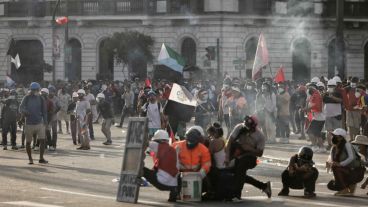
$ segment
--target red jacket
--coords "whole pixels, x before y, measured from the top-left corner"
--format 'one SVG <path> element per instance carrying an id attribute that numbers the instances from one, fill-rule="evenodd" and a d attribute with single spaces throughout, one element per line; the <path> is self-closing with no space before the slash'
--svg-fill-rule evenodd
<path id="1" fill-rule="evenodd" d="M 166 172 L 172 176 L 173 177 L 175 177 L 178 173 L 179 172 L 177 168 L 177 157 L 175 149 L 172 147 L 167 143 L 161 143 L 158 145 L 158 149 L 157 154 L 154 158 L 154 168 L 156 169 L 160 169 Z"/>

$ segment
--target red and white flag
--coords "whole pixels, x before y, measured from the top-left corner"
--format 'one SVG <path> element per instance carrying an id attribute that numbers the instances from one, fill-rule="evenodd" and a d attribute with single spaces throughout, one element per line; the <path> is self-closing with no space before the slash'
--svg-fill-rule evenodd
<path id="1" fill-rule="evenodd" d="M 69 20 L 68 17 L 62 16 L 64 17 L 59 17 L 55 19 L 57 20 L 55 20 L 57 24 L 62 25 L 66 24 L 66 22 L 67 24 Z"/>
<path id="2" fill-rule="evenodd" d="M 266 44 L 266 42 L 262 33 L 261 32 L 259 39 L 256 52 L 254 63 L 252 71 L 252 79 L 255 80 L 256 80 L 262 77 L 262 68 L 268 65 L 269 63 L 269 57 L 268 50 Z"/>
<path id="3" fill-rule="evenodd" d="M 284 67 L 282 66 L 280 66 L 279 70 L 277 72 L 276 76 L 274 78 L 275 83 L 280 83 L 285 82 Z"/>

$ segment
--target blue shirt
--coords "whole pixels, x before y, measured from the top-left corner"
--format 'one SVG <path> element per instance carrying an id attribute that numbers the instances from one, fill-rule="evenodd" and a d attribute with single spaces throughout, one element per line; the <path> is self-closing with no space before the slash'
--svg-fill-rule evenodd
<path id="1" fill-rule="evenodd" d="M 44 100 L 41 96 L 37 95 L 26 95 L 23 99 L 20 106 L 20 113 L 21 113 L 25 115 L 26 125 L 46 124 L 47 120 L 47 109 L 46 104 Z"/>

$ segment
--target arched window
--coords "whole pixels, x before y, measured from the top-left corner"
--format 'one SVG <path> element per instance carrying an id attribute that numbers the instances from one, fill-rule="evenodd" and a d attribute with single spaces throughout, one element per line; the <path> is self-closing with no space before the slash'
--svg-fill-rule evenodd
<path id="1" fill-rule="evenodd" d="M 292 54 L 292 68 L 293 72 L 292 76 L 294 81 L 298 81 L 309 80 L 311 76 L 311 46 L 310 42 L 306 39 L 302 38 L 297 40 L 293 43 Z"/>
<path id="2" fill-rule="evenodd" d="M 195 41 L 191 38 L 185 38 L 182 43 L 181 48 L 181 54 L 185 60 L 187 66 L 195 66 L 196 64 L 196 54 L 197 56 L 196 49 L 196 45 Z"/>
<path id="3" fill-rule="evenodd" d="M 105 39 L 101 41 L 99 47 L 99 71 L 97 79 L 105 79 L 114 80 L 114 57 L 112 51 L 109 51 L 106 47 L 106 40 L 108 39 Z"/>
<path id="4" fill-rule="evenodd" d="M 71 59 L 67 68 L 65 69 L 67 70 L 66 72 L 68 80 L 81 80 L 81 45 L 80 41 L 74 38 L 73 38 L 69 40 L 68 44 L 70 48 L 71 58 Z"/>

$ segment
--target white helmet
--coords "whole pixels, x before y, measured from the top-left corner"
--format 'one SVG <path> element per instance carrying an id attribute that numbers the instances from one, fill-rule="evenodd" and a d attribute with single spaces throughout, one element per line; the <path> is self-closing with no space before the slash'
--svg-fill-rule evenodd
<path id="1" fill-rule="evenodd" d="M 99 95 L 98 93 L 96 98 L 103 98 L 104 100 L 105 96 L 103 93 L 99 93 Z"/>
<path id="2" fill-rule="evenodd" d="M 334 79 L 336 83 L 342 83 L 341 78 L 339 76 L 335 76 L 334 78 L 333 76 L 333 81 Z"/>
<path id="3" fill-rule="evenodd" d="M 164 130 L 157 130 L 152 138 L 153 141 L 158 140 L 164 140 L 169 141 L 170 139 L 168 133 Z"/>
<path id="4" fill-rule="evenodd" d="M 101 90 L 104 91 L 107 89 L 107 85 L 103 84 L 101 87 Z"/>
<path id="5" fill-rule="evenodd" d="M 84 89 L 80 89 L 76 92 L 79 94 L 87 95 L 86 94 L 86 93 Z"/>
<path id="6" fill-rule="evenodd" d="M 43 92 L 47 94 L 49 94 L 49 90 L 47 88 L 43 88 L 42 87 L 41 92 Z"/>
<path id="7" fill-rule="evenodd" d="M 337 84 L 335 80 L 334 79 L 330 79 L 327 84 L 327 86 L 336 86 Z"/>
<path id="8" fill-rule="evenodd" d="M 324 87 L 325 89 L 325 87 L 324 83 L 320 82 L 318 82 L 317 85 L 317 87 Z"/>
<path id="9" fill-rule="evenodd" d="M 78 93 L 77 92 L 73 92 L 72 97 L 74 98 L 78 98 Z"/>
<path id="10" fill-rule="evenodd" d="M 311 79 L 311 83 L 315 83 L 316 84 L 320 82 L 320 78 L 316 77 L 314 77 Z"/>
<path id="11" fill-rule="evenodd" d="M 201 135 L 201 136 L 205 136 L 205 134 L 203 128 L 200 126 L 196 125 L 191 127 L 186 131 L 190 131 L 191 129 L 195 129 L 199 131 Z"/>

